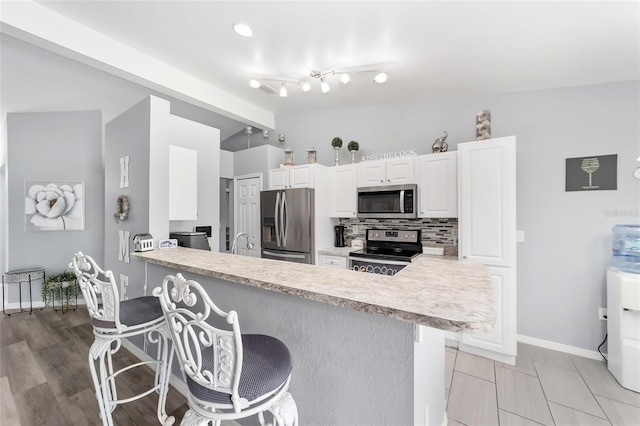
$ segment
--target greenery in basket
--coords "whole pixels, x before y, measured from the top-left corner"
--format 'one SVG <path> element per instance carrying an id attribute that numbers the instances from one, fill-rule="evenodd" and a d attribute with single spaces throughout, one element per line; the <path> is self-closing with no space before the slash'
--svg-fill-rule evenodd
<path id="1" fill-rule="evenodd" d="M 71 296 L 75 297 L 80 290 L 77 281 L 76 275 L 70 271 L 66 271 L 59 273 L 47 276 L 42 285 L 41 293 L 42 299 L 47 306 L 51 302 L 62 302 L 62 292 L 64 292 L 66 299 L 64 303 L 64 309 L 69 309 L 71 306 Z M 65 282 L 66 286 L 62 287 Z"/>
<path id="2" fill-rule="evenodd" d="M 347 147 L 349 151 L 358 151 L 359 149 L 359 143 L 356 141 L 353 140 L 348 143 Z"/>
<path id="3" fill-rule="evenodd" d="M 331 146 L 335 149 L 336 148 L 341 148 L 343 143 L 342 139 L 339 137 L 334 137 L 331 142 Z"/>

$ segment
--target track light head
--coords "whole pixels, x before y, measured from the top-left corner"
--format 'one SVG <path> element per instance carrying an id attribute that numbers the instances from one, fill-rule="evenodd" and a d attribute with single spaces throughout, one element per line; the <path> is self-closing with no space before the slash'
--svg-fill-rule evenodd
<path id="1" fill-rule="evenodd" d="M 345 84 L 349 83 L 350 79 L 350 78 L 349 74 L 345 73 L 342 73 L 340 77 L 340 79 L 341 83 Z"/>
<path id="2" fill-rule="evenodd" d="M 321 89 L 322 93 L 326 93 L 330 91 L 330 88 L 328 84 L 325 80 L 325 77 L 321 77 L 320 79 L 321 83 Z"/>
<path id="3" fill-rule="evenodd" d="M 280 93 L 280 97 L 287 97 L 287 91 L 285 83 L 283 83 L 285 82 L 281 83 Z"/>
<path id="4" fill-rule="evenodd" d="M 302 85 L 302 89 L 304 92 L 308 92 L 311 88 L 311 86 L 308 82 L 304 82 Z"/>
<path id="5" fill-rule="evenodd" d="M 384 72 L 379 72 L 374 78 L 374 82 L 379 83 L 383 83 L 387 81 L 387 74 Z"/>
<path id="6" fill-rule="evenodd" d="M 258 80 L 254 79 L 251 79 L 249 85 L 250 83 L 250 87 L 254 88 L 258 88 L 262 85 L 261 84 Z"/>

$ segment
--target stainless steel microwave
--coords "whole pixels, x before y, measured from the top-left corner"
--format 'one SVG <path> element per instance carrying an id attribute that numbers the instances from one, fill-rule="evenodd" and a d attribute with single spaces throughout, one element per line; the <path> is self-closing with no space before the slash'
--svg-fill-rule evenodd
<path id="1" fill-rule="evenodd" d="M 369 187 L 361 187 L 357 189 L 358 218 L 417 218 L 417 184 L 406 184 L 404 185 L 396 185 Z"/>

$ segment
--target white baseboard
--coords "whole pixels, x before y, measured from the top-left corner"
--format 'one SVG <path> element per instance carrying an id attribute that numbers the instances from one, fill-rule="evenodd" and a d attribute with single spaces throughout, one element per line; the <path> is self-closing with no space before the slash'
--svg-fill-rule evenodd
<path id="1" fill-rule="evenodd" d="M 520 342 L 553 350 L 597 360 L 602 361 L 603 359 L 599 352 L 563 344 L 555 342 L 537 338 L 521 335 L 517 335 L 517 340 Z"/>
<path id="2" fill-rule="evenodd" d="M 9 311 L 10 310 L 17 310 L 21 308 L 20 303 L 18 302 L 12 302 L 10 303 L 5 303 L 5 310 Z M 32 304 L 33 309 L 40 309 L 45 307 L 44 301 L 34 301 Z M 22 309 L 28 311 L 30 306 L 28 301 L 22 301 Z M 86 305 L 85 301 L 82 299 L 78 299 L 78 306 Z M 56 303 L 56 308 L 60 307 L 60 303 Z M 75 301 L 74 304 L 75 306 Z M 51 306 L 53 305 L 48 305 Z"/>

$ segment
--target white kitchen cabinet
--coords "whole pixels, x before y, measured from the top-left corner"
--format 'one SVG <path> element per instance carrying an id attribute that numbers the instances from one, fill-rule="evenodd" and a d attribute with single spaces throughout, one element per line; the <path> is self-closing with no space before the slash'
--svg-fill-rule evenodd
<path id="1" fill-rule="evenodd" d="M 318 167 L 324 167 L 317 164 L 306 164 L 306 165 L 282 167 L 283 168 L 273 169 L 269 170 L 269 189 L 276 189 L 299 188 L 304 187 L 313 188 L 315 182 L 314 178 Z"/>
<path id="2" fill-rule="evenodd" d="M 331 267 L 345 269 L 347 268 L 347 257 L 343 256 L 328 255 L 324 254 L 319 254 L 319 260 L 318 264 L 322 266 L 326 266 Z"/>
<path id="3" fill-rule="evenodd" d="M 418 189 L 419 217 L 426 218 L 450 218 L 457 217 L 458 213 L 457 205 L 458 201 L 457 174 L 457 151 L 418 156 L 415 161 Z"/>
<path id="4" fill-rule="evenodd" d="M 492 359 L 507 363 L 514 364 L 517 346 L 516 335 L 516 283 L 515 268 L 489 267 L 494 295 L 496 318 L 494 327 L 490 332 L 482 333 L 465 333 L 460 335 L 459 350 L 485 356 L 490 352 Z"/>
<path id="5" fill-rule="evenodd" d="M 360 163 L 358 165 L 358 186 L 362 187 L 413 183 L 415 183 L 415 178 L 414 167 L 415 169 L 414 157 L 392 159 Z"/>
<path id="6" fill-rule="evenodd" d="M 352 218 L 356 217 L 357 211 L 357 168 L 355 164 L 350 164 L 329 168 L 332 188 L 332 196 L 331 217 L 338 218 Z"/>
<path id="7" fill-rule="evenodd" d="M 197 220 L 197 150 L 171 145 L 169 147 L 169 220 Z"/>
<path id="8" fill-rule="evenodd" d="M 496 306 L 496 322 L 492 332 L 462 336 L 459 349 L 508 363 L 515 364 L 516 348 L 516 199 L 515 137 L 505 137 L 481 141 L 458 144 L 458 196 L 459 218 L 459 257 L 461 261 L 485 264 L 490 268 Z"/>

